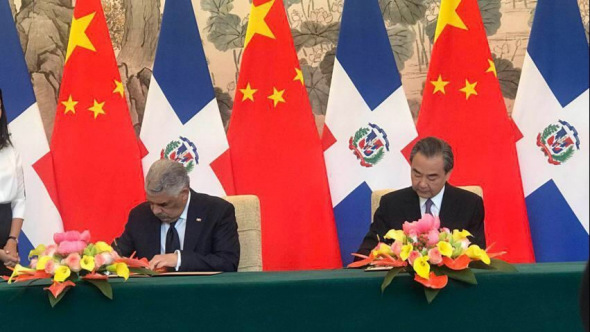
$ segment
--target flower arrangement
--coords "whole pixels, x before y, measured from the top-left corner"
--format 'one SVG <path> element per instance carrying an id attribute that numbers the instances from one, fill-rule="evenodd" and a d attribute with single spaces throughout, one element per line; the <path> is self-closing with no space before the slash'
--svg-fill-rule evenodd
<path id="1" fill-rule="evenodd" d="M 108 282 L 109 276 L 118 276 L 127 280 L 131 274 L 152 275 L 156 273 L 150 270 L 147 259 L 122 258 L 106 243 L 101 241 L 91 244 L 91 234 L 87 231 L 81 232 L 71 231 L 54 235 L 54 244 L 48 246 L 40 245 L 29 253 L 30 267 L 24 267 L 19 264 L 14 269 L 11 277 L 7 278 L 9 283 L 42 280 L 47 279 L 52 280 L 51 286 L 43 289 L 48 291 L 49 300 L 52 308 L 59 302 L 70 288 L 75 287 L 77 281 L 85 281 L 97 287 L 103 295 L 112 300 L 113 296 L 112 287 Z"/>
<path id="2" fill-rule="evenodd" d="M 447 286 L 449 278 L 474 285 L 478 283 L 471 268 L 496 270 L 506 272 L 517 271 L 513 266 L 496 258 L 504 253 L 492 254 L 476 245 L 471 244 L 469 237 L 473 236 L 466 230 L 451 230 L 447 228 L 440 228 L 440 218 L 427 214 L 421 219 L 411 223 L 406 221 L 403 225 L 403 230 L 390 230 L 384 237 L 386 242 L 379 242 L 369 255 L 352 254 L 361 260 L 349 264 L 347 268 L 386 268 L 390 269 L 385 278 L 381 288 L 383 293 L 400 272 L 406 271 L 415 274 L 414 280 L 424 286 L 427 301 L 431 303 L 441 290 Z"/>

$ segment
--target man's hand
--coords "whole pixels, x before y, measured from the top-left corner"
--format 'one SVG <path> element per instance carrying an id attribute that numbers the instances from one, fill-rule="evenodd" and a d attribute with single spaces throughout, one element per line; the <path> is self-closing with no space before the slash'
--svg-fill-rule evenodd
<path id="1" fill-rule="evenodd" d="M 178 261 L 178 256 L 175 252 L 171 254 L 157 255 L 153 257 L 153 258 L 150 262 L 150 269 L 155 270 L 163 268 L 176 268 Z"/>

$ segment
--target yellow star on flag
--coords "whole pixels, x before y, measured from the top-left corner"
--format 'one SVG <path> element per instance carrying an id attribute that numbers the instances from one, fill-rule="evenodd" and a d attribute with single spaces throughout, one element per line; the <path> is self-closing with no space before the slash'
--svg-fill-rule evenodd
<path id="1" fill-rule="evenodd" d="M 257 93 L 258 90 L 256 89 L 252 89 L 250 83 L 248 83 L 246 88 L 244 89 L 240 89 L 240 91 L 243 95 L 242 103 L 243 102 L 247 100 L 254 102 L 254 94 Z"/>
<path id="2" fill-rule="evenodd" d="M 259 6 L 252 5 L 252 7 L 245 39 L 245 47 L 247 48 L 254 35 L 258 34 L 272 39 L 276 39 L 274 34 L 265 21 L 265 19 L 270 11 L 276 0 L 272 0 Z"/>
<path id="3" fill-rule="evenodd" d="M 105 103 L 105 102 L 100 103 L 95 100 L 94 99 L 94 104 L 89 110 L 94 113 L 94 117 L 95 119 L 99 116 L 97 115 L 102 115 L 106 114 L 103 108 Z"/>
<path id="4" fill-rule="evenodd" d="M 296 74 L 296 78 L 295 76 L 294 81 L 299 81 L 303 84 L 301 85 L 305 85 L 304 80 L 303 72 L 299 68 L 295 68 Z"/>
<path id="5" fill-rule="evenodd" d="M 463 89 L 459 90 L 463 92 L 466 94 L 466 100 L 470 100 L 469 99 L 472 95 L 476 95 L 477 96 L 478 94 L 475 88 L 479 82 L 471 83 L 467 80 L 466 81 L 466 85 Z"/>
<path id="6" fill-rule="evenodd" d="M 115 86 L 116 86 L 114 90 L 113 89 L 113 93 L 119 93 L 121 97 L 125 97 L 124 96 L 125 91 L 124 86 L 121 81 L 115 80 L 114 79 Z"/>
<path id="7" fill-rule="evenodd" d="M 67 101 L 63 101 L 61 102 L 65 107 L 65 109 L 64 114 L 68 114 L 69 112 L 76 113 L 75 107 L 78 103 L 78 102 L 73 100 L 72 96 L 70 95 Z"/>
<path id="8" fill-rule="evenodd" d="M 274 107 L 276 108 L 279 103 L 284 103 L 286 102 L 283 96 L 285 92 L 285 90 L 280 91 L 275 88 L 273 88 L 273 95 L 269 96 L 268 98 L 274 101 Z"/>
<path id="9" fill-rule="evenodd" d="M 497 72 L 496 66 L 493 60 L 488 60 L 489 64 L 489 67 L 486 73 L 492 72 L 495 76 L 496 77 L 498 77 Z"/>
<path id="10" fill-rule="evenodd" d="M 442 0 L 438 20 L 435 35 L 435 43 L 443 30 L 448 26 L 452 26 L 464 30 L 468 30 L 465 24 L 457 12 L 457 7 L 461 4 L 462 0 Z"/>
<path id="11" fill-rule="evenodd" d="M 78 19 L 74 17 L 72 21 L 66 57 L 66 63 L 76 47 L 81 47 L 92 51 L 96 51 L 95 47 L 87 36 L 86 31 L 93 19 L 96 13 L 92 13 L 88 15 Z"/>
<path id="12" fill-rule="evenodd" d="M 442 76 L 440 74 L 437 81 L 431 81 L 431 84 L 433 84 L 434 88 L 433 94 L 437 94 L 435 93 L 440 92 L 443 94 L 446 94 L 445 87 L 451 83 L 447 81 L 443 81 Z"/>

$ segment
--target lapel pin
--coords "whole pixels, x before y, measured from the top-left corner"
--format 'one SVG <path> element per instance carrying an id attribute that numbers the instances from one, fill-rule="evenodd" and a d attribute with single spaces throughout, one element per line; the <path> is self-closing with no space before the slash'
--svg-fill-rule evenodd
<path id="1" fill-rule="evenodd" d="M 202 222 L 202 219 L 201 218 L 197 218 L 196 221 L 196 222 L 200 222 L 198 223 Z"/>

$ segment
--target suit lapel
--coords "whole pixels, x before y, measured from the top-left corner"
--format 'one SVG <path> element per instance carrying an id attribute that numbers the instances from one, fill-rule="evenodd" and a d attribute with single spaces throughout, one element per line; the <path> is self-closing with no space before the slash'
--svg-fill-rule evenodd
<path id="1" fill-rule="evenodd" d="M 442 223 L 445 223 L 445 225 L 449 225 L 449 223 L 453 223 L 456 218 L 457 213 L 456 212 L 457 204 L 455 204 L 456 197 L 454 194 L 454 187 L 449 184 L 446 184 L 445 191 L 442 202 L 442 206 L 439 215 Z"/>
<path id="2" fill-rule="evenodd" d="M 404 213 L 407 219 L 407 221 L 412 222 L 416 221 L 420 219 L 421 219 L 421 215 L 420 202 L 419 198 L 417 194 L 414 190 L 410 190 L 410 194 L 407 197 L 407 204 L 404 205 L 405 209 Z"/>
<path id="3" fill-rule="evenodd" d="M 148 257 L 153 257 L 153 256 L 161 254 L 161 222 L 156 216 L 152 214 L 148 225 L 149 229 L 147 233 L 149 246 L 149 253 Z"/>
<path id="4" fill-rule="evenodd" d="M 205 206 L 199 201 L 198 194 L 191 189 L 191 197 L 187 216 L 186 225 L 184 244 L 183 250 L 194 251 L 198 243 L 202 230 L 204 223 L 204 212 Z"/>

